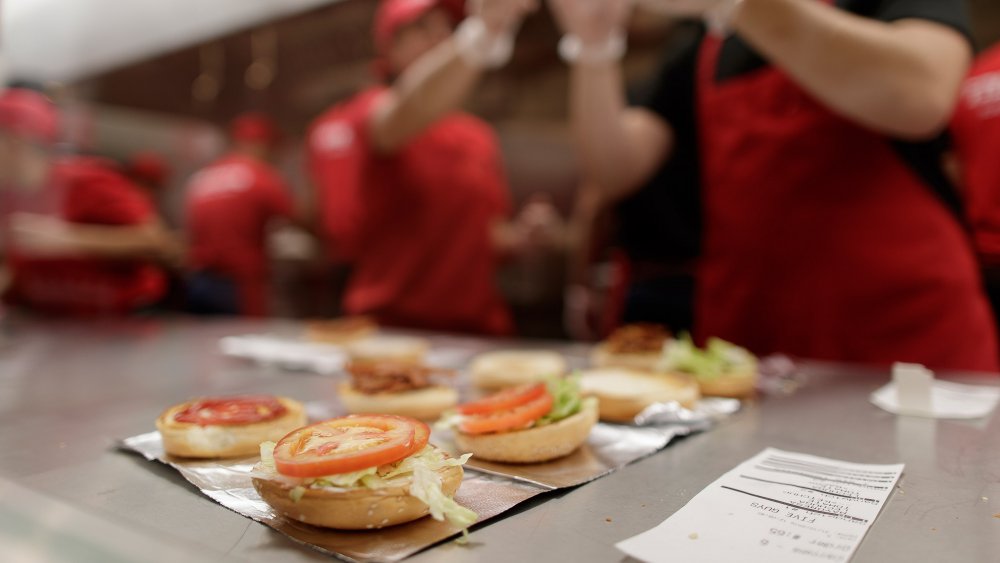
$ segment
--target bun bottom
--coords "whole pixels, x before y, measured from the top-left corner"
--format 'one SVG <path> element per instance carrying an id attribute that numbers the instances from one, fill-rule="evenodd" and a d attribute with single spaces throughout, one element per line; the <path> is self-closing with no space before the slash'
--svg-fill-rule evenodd
<path id="1" fill-rule="evenodd" d="M 436 420 L 444 411 L 454 407 L 458 401 L 458 392 L 451 387 L 437 386 L 395 393 L 364 394 L 353 389 L 350 384 L 345 382 L 338 386 L 340 398 L 346 410 L 351 414 L 372 413 L 389 414 L 412 417 L 421 420 Z"/>
<path id="2" fill-rule="evenodd" d="M 702 395 L 735 398 L 747 398 L 756 395 L 756 384 L 758 376 L 755 367 L 745 370 L 732 372 L 719 377 L 707 380 L 698 380 Z"/>
<path id="3" fill-rule="evenodd" d="M 202 425 L 174 421 L 174 415 L 188 407 L 192 402 L 176 405 L 164 411 L 156 421 L 156 426 L 160 433 L 166 454 L 179 457 L 207 459 L 249 456 L 258 454 L 260 443 L 266 441 L 276 441 L 292 431 L 305 425 L 307 418 L 303 405 L 297 401 L 279 396 L 278 401 L 287 409 L 286 413 L 273 420 L 243 425 Z"/>
<path id="4" fill-rule="evenodd" d="M 460 452 L 471 452 L 474 458 L 497 462 L 516 463 L 535 463 L 556 459 L 570 454 L 586 441 L 592 428 L 598 420 L 597 400 L 584 399 L 581 411 L 572 416 L 550 425 L 522 430 L 498 433 L 474 435 L 455 431 L 455 442 Z"/>
<path id="5" fill-rule="evenodd" d="M 629 423 L 645 408 L 655 403 L 675 401 L 687 408 L 693 408 L 701 396 L 698 383 L 691 377 L 683 374 L 642 372 L 621 368 L 603 368 L 582 372 L 581 385 L 584 394 L 595 396 L 599 401 L 600 420 Z"/>
<path id="6" fill-rule="evenodd" d="M 253 477 L 253 485 L 264 501 L 279 513 L 288 518 L 311 525 L 344 530 L 378 529 L 405 523 L 424 517 L 429 513 L 429 506 L 409 494 L 409 481 L 399 485 L 375 489 L 361 488 L 340 490 L 318 489 L 307 489 L 298 502 L 291 498 L 292 485 L 269 479 Z M 461 485 L 464 472 L 461 465 L 441 468 L 438 472 L 442 480 L 442 490 L 446 496 L 453 497 Z"/>

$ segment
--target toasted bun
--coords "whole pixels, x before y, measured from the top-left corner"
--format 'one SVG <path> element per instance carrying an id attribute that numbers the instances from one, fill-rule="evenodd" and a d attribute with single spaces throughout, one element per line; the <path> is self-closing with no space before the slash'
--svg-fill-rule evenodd
<path id="1" fill-rule="evenodd" d="M 609 351 L 609 347 L 605 342 L 594 346 L 591 355 L 591 365 L 598 368 L 609 367 L 614 367 L 627 368 L 642 371 L 657 371 L 657 366 L 662 356 L 661 351 L 644 353 L 616 353 Z"/>
<path id="2" fill-rule="evenodd" d="M 422 363 L 429 348 L 429 342 L 422 338 L 402 336 L 375 336 L 347 344 L 347 355 L 354 361 L 394 360 L 404 362 Z"/>
<path id="3" fill-rule="evenodd" d="M 539 381 L 547 377 L 564 375 L 567 370 L 566 362 L 561 355 L 553 351 L 517 350 L 508 350 L 484 353 L 474 358 L 470 365 L 471 379 L 474 385 L 488 389 L 496 389 Z"/>
<path id="4" fill-rule="evenodd" d="M 276 480 L 252 477 L 253 485 L 264 501 L 285 517 L 312 525 L 345 530 L 377 529 L 413 521 L 430 513 L 428 506 L 409 494 L 410 481 L 406 481 L 398 485 L 375 489 L 362 488 L 346 489 L 308 489 L 297 503 L 289 496 L 293 485 Z M 442 490 L 446 496 L 453 497 L 462 483 L 463 471 L 462 466 L 450 466 L 437 470 L 442 479 Z"/>
<path id="5" fill-rule="evenodd" d="M 746 398 L 754 395 L 756 391 L 756 384 L 758 377 L 756 366 L 755 365 L 732 371 L 716 378 L 708 379 L 697 379 L 703 396 L 715 396 L 737 398 Z"/>
<path id="6" fill-rule="evenodd" d="M 326 320 L 318 320 L 307 323 L 305 330 L 305 338 L 312 341 L 340 345 L 359 340 L 371 336 L 377 331 L 378 327 L 374 320 L 363 316 L 348 317 Z"/>
<path id="7" fill-rule="evenodd" d="M 461 452 L 471 452 L 474 456 L 485 460 L 512 463 L 533 463 L 547 461 L 568 455 L 586 441 L 592 428 L 598 420 L 598 409 L 595 401 L 585 399 L 579 413 L 553 424 L 532 429 L 477 435 L 467 434 L 459 431 L 455 431 L 455 442 Z"/>
<path id="8" fill-rule="evenodd" d="M 458 401 L 458 394 L 455 389 L 443 386 L 435 386 L 409 391 L 390 393 L 365 394 L 357 391 L 348 383 L 344 382 L 338 386 L 340 398 L 346 410 L 351 414 L 370 413 L 401 415 L 423 420 L 437 420 L 443 412 L 455 406 Z"/>
<path id="9" fill-rule="evenodd" d="M 165 452 L 174 456 L 196 458 L 218 458 L 248 456 L 258 454 L 260 443 L 266 441 L 277 441 L 288 433 L 306 424 L 307 419 L 303 405 L 297 401 L 283 397 L 275 397 L 287 410 L 282 416 L 268 421 L 242 425 L 205 425 L 175 421 L 174 416 L 191 405 L 195 401 L 190 401 L 170 407 L 157 418 L 156 425 L 161 435 Z"/>
<path id="10" fill-rule="evenodd" d="M 600 419 L 615 422 L 630 422 L 645 408 L 655 403 L 675 401 L 688 408 L 693 407 L 700 397 L 699 386 L 693 378 L 680 374 L 669 374 L 651 373 L 622 368 L 603 368 L 583 371 L 580 380 L 581 390 L 583 394 L 597 397 L 599 401 Z"/>

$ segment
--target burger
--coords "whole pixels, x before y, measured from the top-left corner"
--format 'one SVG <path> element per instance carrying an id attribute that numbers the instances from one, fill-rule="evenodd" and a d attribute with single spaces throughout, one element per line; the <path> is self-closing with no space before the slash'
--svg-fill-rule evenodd
<path id="1" fill-rule="evenodd" d="M 609 422 L 627 423 L 633 422 L 636 416 L 652 404 L 675 402 L 687 408 L 693 408 L 700 397 L 699 385 L 690 375 L 675 373 L 656 373 L 640 371 L 627 368 L 609 367 L 585 370 L 580 373 L 580 383 L 583 394 L 598 398 L 600 419 Z"/>
<path id="2" fill-rule="evenodd" d="M 758 376 L 758 360 L 752 353 L 743 348 L 718 338 L 709 338 L 704 349 L 698 348 L 687 333 L 666 345 L 658 368 L 664 371 L 690 375 L 697 381 L 702 395 L 742 398 L 754 395 Z"/>
<path id="3" fill-rule="evenodd" d="M 393 360 L 380 361 L 352 362 L 345 367 L 351 381 L 342 383 L 338 387 L 341 402 L 349 413 L 369 413 L 373 412 L 406 416 L 423 420 L 436 420 L 445 411 L 454 407 L 458 401 L 458 392 L 453 388 L 435 382 L 454 374 L 450 371 L 433 368 L 418 364 Z"/>
<path id="4" fill-rule="evenodd" d="M 426 424 L 411 418 L 389 415 L 351 415 L 324 421 L 294 430 L 276 442 L 265 442 L 260 445 L 261 460 L 252 471 L 253 486 L 267 504 L 287 518 L 312 525 L 344 530 L 379 529 L 416 520 L 430 514 L 435 520 L 446 521 L 464 530 L 476 521 L 478 515 L 453 500 L 463 478 L 463 466 L 469 455 L 455 458 L 427 443 L 430 432 Z"/>
<path id="5" fill-rule="evenodd" d="M 278 439 L 292 430 L 305 424 L 307 419 L 303 405 L 292 399 L 267 395 L 253 396 L 203 397 L 169 407 L 156 419 L 156 426 L 162 438 L 164 450 L 169 455 L 192 458 L 223 458 L 255 455 L 262 441 Z"/>
<path id="6" fill-rule="evenodd" d="M 671 339 L 671 332 L 661 325 L 648 323 L 636 323 L 622 326 L 611 333 L 607 339 L 594 347 L 591 356 L 591 362 L 594 367 L 617 367 L 648 371 L 654 371 L 661 358 L 664 346 Z"/>
<path id="7" fill-rule="evenodd" d="M 587 439 L 598 418 L 598 407 L 596 398 L 582 398 L 577 381 L 573 378 L 552 378 L 546 382 L 531 383 L 504 390 L 479 400 L 460 405 L 456 411 L 442 420 L 441 425 L 454 429 L 455 443 L 461 452 L 470 452 L 479 459 L 509 463 L 538 463 L 566 456 L 581 446 Z"/>

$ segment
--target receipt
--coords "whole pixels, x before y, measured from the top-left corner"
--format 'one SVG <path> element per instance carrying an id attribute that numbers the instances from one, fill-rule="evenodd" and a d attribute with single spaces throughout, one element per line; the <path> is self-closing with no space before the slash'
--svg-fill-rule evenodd
<path id="1" fill-rule="evenodd" d="M 769 448 L 719 478 L 668 519 L 653 529 L 618 543 L 616 547 L 630 556 L 649 562 L 683 561 L 687 562 L 758 561 L 771 563 L 844 562 L 849 560 L 888 498 L 903 471 L 903 465 L 872 465 L 852 463 Z"/>

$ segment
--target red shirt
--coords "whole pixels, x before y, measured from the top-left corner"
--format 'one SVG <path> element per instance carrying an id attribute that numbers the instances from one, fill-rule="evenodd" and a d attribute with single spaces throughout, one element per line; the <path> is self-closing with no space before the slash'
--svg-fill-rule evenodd
<path id="1" fill-rule="evenodd" d="M 1000 79 L 1000 45 L 980 54 L 962 88 L 960 99 L 951 127 L 957 156 L 961 167 L 967 215 L 973 231 L 977 252 L 984 261 L 995 264 L 1000 263 Z"/>
<path id="2" fill-rule="evenodd" d="M 266 251 L 266 228 L 269 222 L 278 217 L 292 217 L 293 204 L 285 183 L 275 169 L 267 164 L 246 156 L 232 154 L 223 157 L 196 174 L 190 181 L 187 190 L 186 210 L 185 214 L 190 246 L 190 266 L 196 270 L 206 270 L 232 278 L 239 288 L 241 306 L 245 314 L 266 315 L 268 267 Z"/>
<path id="3" fill-rule="evenodd" d="M 15 255 L 12 260 L 14 275 L 12 296 L 15 301 L 47 313 L 77 315 L 122 314 L 153 303 L 162 297 L 166 289 L 165 277 L 160 268 L 146 261 L 81 257 L 77 258 L 35 258 Z M 155 219 L 155 211 L 143 192 L 107 164 L 96 159 L 74 157 L 58 162 L 53 169 L 51 193 L 59 203 L 61 218 L 72 223 L 113 226 L 139 225 Z"/>
<path id="4" fill-rule="evenodd" d="M 494 282 L 498 258 L 491 238 L 491 225 L 508 214 L 510 206 L 497 140 L 488 125 L 469 115 L 455 112 L 442 118 L 390 156 L 378 156 L 368 149 L 364 124 L 380 90 L 362 93 L 352 114 L 355 118 L 349 137 L 357 150 L 359 183 L 350 191 L 324 198 L 328 206 L 354 205 L 355 220 L 348 233 L 340 233 L 352 246 L 353 269 L 344 298 L 344 309 L 350 314 L 372 314 L 383 323 L 429 329 L 504 334 L 512 331 L 510 315 Z M 314 178 L 322 193 L 338 189 L 338 177 L 324 176 L 321 170 Z M 323 158 L 323 145 L 311 142 L 313 161 Z M 324 208 L 324 214 L 336 214 L 344 209 Z"/>

